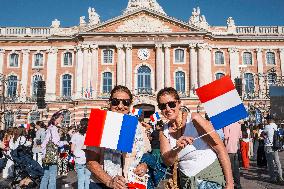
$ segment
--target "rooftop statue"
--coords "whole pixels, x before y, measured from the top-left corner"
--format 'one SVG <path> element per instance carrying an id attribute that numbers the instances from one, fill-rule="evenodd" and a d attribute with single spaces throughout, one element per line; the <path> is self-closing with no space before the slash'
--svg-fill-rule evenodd
<path id="1" fill-rule="evenodd" d="M 89 24 L 94 25 L 98 24 L 99 22 L 100 24 L 100 17 L 97 12 L 96 12 L 94 8 L 89 7 L 88 9 L 89 19 Z"/>
<path id="2" fill-rule="evenodd" d="M 126 14 L 130 12 L 134 11 L 140 8 L 145 8 L 158 12 L 162 14 L 166 14 L 162 8 L 158 3 L 156 0 L 129 0 L 128 5 L 125 11 L 124 10 L 124 14 Z"/>

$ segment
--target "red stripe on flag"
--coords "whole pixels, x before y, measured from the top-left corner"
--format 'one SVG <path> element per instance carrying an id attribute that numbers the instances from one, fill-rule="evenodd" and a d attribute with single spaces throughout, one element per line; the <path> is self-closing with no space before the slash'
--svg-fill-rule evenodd
<path id="1" fill-rule="evenodd" d="M 85 145 L 88 146 L 94 146 L 99 147 L 100 145 L 103 132 L 104 128 L 105 120 L 107 115 L 107 111 L 96 109 L 92 109 L 91 112 L 88 124 L 87 133 L 86 131 Z"/>
<path id="2" fill-rule="evenodd" d="M 230 91 L 235 89 L 235 87 L 230 77 L 229 76 L 225 76 L 213 82 L 196 89 L 196 92 L 202 104 L 203 103 L 209 101 Z"/>

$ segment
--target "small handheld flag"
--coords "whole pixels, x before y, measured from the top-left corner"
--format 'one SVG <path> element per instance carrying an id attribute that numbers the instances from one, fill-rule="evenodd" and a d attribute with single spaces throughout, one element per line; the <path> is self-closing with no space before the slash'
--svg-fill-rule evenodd
<path id="1" fill-rule="evenodd" d="M 137 109 L 133 108 L 131 112 L 132 115 L 138 117 L 140 117 L 142 113 L 142 109 Z"/>
<path id="2" fill-rule="evenodd" d="M 244 106 L 234 85 L 229 76 L 225 76 L 220 79 L 201 87 L 195 90 L 200 100 L 203 105 L 206 112 L 215 130 L 225 127 L 231 124 L 247 117 L 248 114 Z"/>
<path id="3" fill-rule="evenodd" d="M 20 124 L 17 126 L 22 127 L 23 127 L 27 130 L 31 129 L 30 128 L 30 124 Z"/>
<path id="4" fill-rule="evenodd" d="M 158 123 L 156 122 L 160 120 L 160 116 L 159 116 L 158 112 L 156 112 L 150 116 L 150 119 L 153 124 L 154 124 Z"/>
<path id="5" fill-rule="evenodd" d="M 92 109 L 91 112 L 88 125 L 85 141 L 85 146 L 90 146 L 103 147 L 118 150 L 125 152 L 131 153 L 134 141 L 136 130 L 138 123 L 137 117 L 129 115 L 108 111 L 97 109 Z"/>

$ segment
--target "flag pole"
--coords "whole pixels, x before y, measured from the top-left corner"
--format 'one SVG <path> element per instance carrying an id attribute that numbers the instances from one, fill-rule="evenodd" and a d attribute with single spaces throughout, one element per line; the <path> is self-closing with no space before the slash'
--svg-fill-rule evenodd
<path id="1" fill-rule="evenodd" d="M 213 130 L 200 136 L 193 139 L 193 141 L 194 141 L 208 135 L 214 132 L 215 131 L 217 130 Z"/>

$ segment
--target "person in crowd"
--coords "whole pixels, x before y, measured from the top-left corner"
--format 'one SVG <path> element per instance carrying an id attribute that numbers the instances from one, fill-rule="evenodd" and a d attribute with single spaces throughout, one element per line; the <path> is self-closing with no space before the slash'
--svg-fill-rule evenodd
<path id="1" fill-rule="evenodd" d="M 61 123 L 63 119 L 63 114 L 59 111 L 55 113 L 54 113 L 48 123 L 48 127 L 46 131 L 46 136 L 41 146 L 43 151 L 43 157 L 45 157 L 46 151 L 46 147 L 47 143 L 51 140 L 55 145 L 62 146 L 60 142 L 60 138 L 57 126 L 59 126 Z M 56 184 L 57 168 L 57 164 L 52 164 L 54 165 L 43 165 L 44 171 L 44 175 L 42 178 L 40 185 L 40 189 L 56 189 Z"/>
<path id="2" fill-rule="evenodd" d="M 134 169 L 134 173 L 140 176 L 146 175 L 147 171 L 147 165 L 144 163 L 139 163 L 142 158 L 143 154 L 151 150 L 150 143 L 145 132 L 145 128 L 140 125 L 139 123 L 136 131 L 134 144 L 132 153 L 123 154 L 119 151 L 104 148 L 88 147 L 86 152 L 87 164 L 88 168 L 92 174 L 92 180 L 90 184 L 90 189 L 105 188 L 111 188 L 122 189 L 127 188 L 127 180 L 129 171 Z M 111 93 L 109 101 L 109 110 L 115 112 L 126 114 L 129 114 L 132 101 L 133 97 L 130 91 L 126 86 L 118 86 L 114 87 Z"/>
<path id="3" fill-rule="evenodd" d="M 252 160 L 257 160 L 257 152 L 259 145 L 259 140 L 258 142 L 259 136 L 259 131 L 258 133 L 259 129 L 259 125 L 254 125 L 253 128 L 252 135 L 253 145 L 252 143 L 253 147 L 253 155 Z"/>
<path id="4" fill-rule="evenodd" d="M 162 120 L 158 121 L 156 125 L 154 130 L 153 131 L 150 135 L 150 140 L 152 151 L 151 153 L 155 156 L 156 156 L 159 161 L 162 162 L 160 150 L 160 147 L 159 134 L 163 126 L 163 122 L 161 121 Z"/>
<path id="5" fill-rule="evenodd" d="M 242 131 L 242 138 L 240 142 L 240 147 L 242 159 L 242 167 L 246 169 L 249 169 L 250 160 L 249 159 L 249 149 L 250 139 L 248 135 L 247 129 L 246 129 Z"/>
<path id="6" fill-rule="evenodd" d="M 7 154 L 5 155 L 10 155 L 10 150 L 9 145 L 10 141 L 13 137 L 14 129 L 12 128 L 8 128 L 6 132 L 5 133 L 4 137 L 2 141 L 3 153 Z M 13 163 L 12 161 L 8 159 L 8 160 L 4 169 L 3 170 L 2 174 L 2 178 L 6 178 L 11 177 L 13 172 L 12 167 Z"/>
<path id="7" fill-rule="evenodd" d="M 10 141 L 9 142 L 10 153 L 13 150 L 17 149 L 20 145 L 29 146 L 31 146 L 31 142 L 27 139 L 27 135 L 26 130 L 24 127 L 20 127 L 14 130 L 14 134 Z M 13 167 L 14 163 L 12 162 L 10 166 L 12 167 L 10 167 L 13 171 Z M 9 159 L 7 163 L 7 165 L 9 161 L 12 161 Z"/>
<path id="8" fill-rule="evenodd" d="M 34 139 L 34 143 L 32 151 L 33 151 L 33 159 L 36 160 L 42 167 L 42 149 L 41 145 L 43 142 L 45 138 L 45 125 L 43 121 L 37 121 L 35 127 L 37 131 L 36 130 L 36 135 Z"/>
<path id="9" fill-rule="evenodd" d="M 253 124 L 249 124 L 248 128 L 247 129 L 248 136 L 249 140 L 249 145 L 248 156 L 250 160 L 253 156 L 253 134 L 252 129 L 254 125 Z"/>
<path id="10" fill-rule="evenodd" d="M 58 175 L 68 176 L 68 159 L 70 148 L 68 141 L 67 132 L 65 128 L 60 128 L 59 130 L 60 142 L 62 146 L 59 147 L 58 150 L 59 155 L 57 163 L 58 167 Z"/>
<path id="11" fill-rule="evenodd" d="M 278 127 L 275 123 L 275 119 L 273 115 L 267 115 L 266 119 L 268 124 L 266 125 L 262 133 L 262 134 L 264 137 L 264 141 L 265 143 L 264 148 L 268 166 L 268 168 L 270 179 L 271 182 L 275 182 L 279 181 L 283 182 L 284 181 L 283 179 L 282 172 L 281 163 L 279 159 L 279 155 L 277 150 L 273 149 L 273 139 L 274 133 L 278 128 Z M 278 175 L 275 174 L 274 169 L 274 163 L 276 166 Z"/>
<path id="12" fill-rule="evenodd" d="M 83 118 L 82 120 L 81 118 L 80 124 L 79 131 L 74 134 L 73 135 L 71 139 L 71 151 L 75 157 L 75 165 L 77 174 L 78 182 L 78 188 L 83 189 L 89 189 L 90 182 L 90 178 L 91 172 L 87 169 L 86 164 L 86 158 L 85 151 L 83 151 L 87 148 L 84 146 L 85 136 L 88 124 L 88 118 Z"/>
<path id="13" fill-rule="evenodd" d="M 241 128 L 241 124 L 237 122 L 234 123 L 224 128 L 224 143 L 230 158 L 234 181 L 234 188 L 237 189 L 241 189 L 240 176 L 239 167 L 239 163 L 238 152 L 240 139 L 242 136 Z"/>
<path id="14" fill-rule="evenodd" d="M 265 167 L 267 166 L 267 162 L 264 149 L 264 138 L 262 134 L 263 130 L 263 124 L 259 124 L 258 133 L 258 143 L 259 143 L 257 151 L 257 166 L 260 167 Z"/>
<path id="15" fill-rule="evenodd" d="M 164 124 L 164 129 L 160 136 L 160 145 L 163 161 L 166 165 L 171 166 L 177 161 L 179 165 L 180 187 L 183 188 L 198 188 L 202 189 L 207 188 L 220 188 L 224 187 L 232 189 L 234 185 L 230 161 L 228 154 L 224 145 L 220 138 L 216 132 L 210 132 L 215 129 L 210 123 L 197 113 L 192 113 L 185 117 L 180 110 L 181 103 L 178 93 L 174 88 L 166 87 L 158 92 L 157 97 L 158 106 L 165 118 L 169 120 L 168 124 Z M 209 134 L 199 139 L 192 140 L 206 133 Z"/>
<path id="16" fill-rule="evenodd" d="M 30 127 L 28 131 L 27 132 L 27 138 L 31 143 L 33 147 L 34 141 L 35 136 L 36 138 L 36 133 L 35 126 L 37 126 L 33 123 L 30 123 Z"/>

